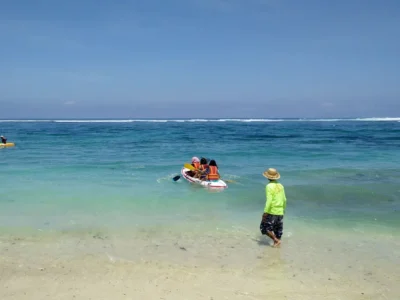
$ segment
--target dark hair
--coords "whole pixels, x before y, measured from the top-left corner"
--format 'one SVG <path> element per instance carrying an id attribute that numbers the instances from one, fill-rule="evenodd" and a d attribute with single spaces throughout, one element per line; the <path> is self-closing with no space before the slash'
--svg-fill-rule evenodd
<path id="1" fill-rule="evenodd" d="M 200 164 L 204 165 L 202 164 L 207 164 L 207 159 L 202 157 L 200 161 Z"/>
<path id="2" fill-rule="evenodd" d="M 215 160 L 211 160 L 209 164 L 209 166 L 216 166 L 217 168 L 217 164 Z"/>

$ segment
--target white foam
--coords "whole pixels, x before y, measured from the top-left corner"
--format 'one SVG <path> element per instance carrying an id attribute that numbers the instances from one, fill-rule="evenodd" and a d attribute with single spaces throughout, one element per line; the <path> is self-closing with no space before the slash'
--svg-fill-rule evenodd
<path id="1" fill-rule="evenodd" d="M 15 119 L 11 119 L 9 120 L 0 120 L 0 122 L 16 122 L 20 123 L 27 122 L 52 122 L 52 120 L 34 120 L 36 119 L 30 120 L 21 120 Z"/>
<path id="2" fill-rule="evenodd" d="M 396 121 L 400 122 L 400 117 L 391 118 L 388 117 L 384 118 L 359 118 L 355 120 L 362 121 Z"/>
<path id="3" fill-rule="evenodd" d="M 50 119 L 42 120 L 38 119 L 22 120 L 15 119 L 5 120 L 0 120 L 0 122 L 14 122 L 18 123 L 31 122 L 43 122 L 66 123 L 130 123 L 137 122 L 160 123 L 174 122 L 181 123 L 190 122 L 188 123 L 199 122 L 242 122 L 246 123 L 257 122 L 344 122 L 342 121 L 351 122 L 400 122 L 400 117 L 387 117 L 381 118 L 376 117 L 372 118 L 356 118 L 348 119 L 342 118 L 320 119 L 308 119 L 304 118 L 296 119 L 266 119 L 260 118 L 256 119 L 248 118 L 239 118 L 201 119 L 79 119 L 75 120 L 71 119 L 67 120 L 57 119 Z"/>
<path id="4" fill-rule="evenodd" d="M 296 121 L 315 122 L 341 122 L 345 121 L 349 122 L 355 122 L 359 121 L 364 122 L 383 122 L 387 121 L 391 122 L 396 121 L 400 122 L 400 117 L 391 118 L 387 117 L 383 118 L 373 117 L 375 118 L 352 118 L 348 119 L 344 118 L 328 119 L 300 119 Z"/>

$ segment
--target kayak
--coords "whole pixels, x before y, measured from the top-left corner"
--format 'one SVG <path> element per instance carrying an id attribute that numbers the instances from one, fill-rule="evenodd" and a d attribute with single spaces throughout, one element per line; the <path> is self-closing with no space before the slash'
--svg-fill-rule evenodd
<path id="1" fill-rule="evenodd" d="M 15 143 L 5 143 L 7 144 L 0 143 L 0 148 L 4 148 L 13 147 L 15 146 Z"/>
<path id="2" fill-rule="evenodd" d="M 221 179 L 217 180 L 208 181 L 208 180 L 203 181 L 197 178 L 192 177 L 187 174 L 188 170 L 189 171 L 191 170 L 184 167 L 183 167 L 181 171 L 182 176 L 188 181 L 191 183 L 192 183 L 200 185 L 207 187 L 214 188 L 226 188 L 228 187 L 226 183 L 222 180 Z"/>

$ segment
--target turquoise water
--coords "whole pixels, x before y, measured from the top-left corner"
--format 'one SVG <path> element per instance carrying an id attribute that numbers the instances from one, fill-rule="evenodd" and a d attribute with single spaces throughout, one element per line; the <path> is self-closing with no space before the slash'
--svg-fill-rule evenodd
<path id="1" fill-rule="evenodd" d="M 286 219 L 315 226 L 341 228 L 371 226 L 383 232 L 399 230 L 400 226 L 400 124 L 398 119 L 380 121 L 374 120 L 144 120 L 138 121 L 124 120 L 4 121 L 0 123 L 0 132 L 17 145 L 13 148 L 0 149 L 1 167 L 0 227 L 5 230 L 18 228 L 85 229 L 100 227 L 117 229 L 160 224 L 184 224 L 189 227 L 196 221 L 208 226 L 220 223 L 250 226 L 256 233 L 265 201 L 264 188 L 266 181 L 261 175 L 266 168 L 275 167 L 280 171 L 289 201 Z M 218 192 L 192 185 L 182 179 L 177 182 L 171 181 L 185 162 L 189 162 L 192 156 L 215 158 L 223 178 L 237 181 L 229 184 L 228 189 Z"/>

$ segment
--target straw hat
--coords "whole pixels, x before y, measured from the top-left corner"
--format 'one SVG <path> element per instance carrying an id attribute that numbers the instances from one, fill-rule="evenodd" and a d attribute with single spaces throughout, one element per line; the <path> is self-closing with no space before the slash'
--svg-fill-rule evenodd
<path id="1" fill-rule="evenodd" d="M 279 173 L 276 169 L 272 168 L 269 168 L 268 170 L 263 173 L 263 176 L 271 180 L 276 180 L 280 178 L 280 174 Z"/>

